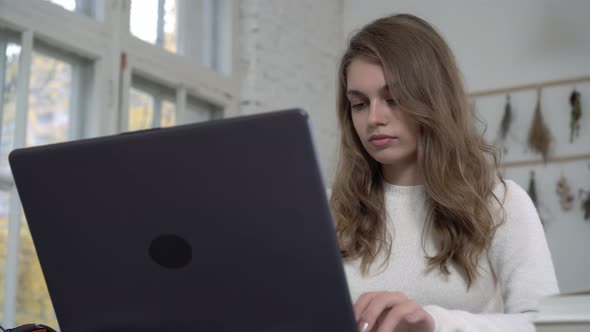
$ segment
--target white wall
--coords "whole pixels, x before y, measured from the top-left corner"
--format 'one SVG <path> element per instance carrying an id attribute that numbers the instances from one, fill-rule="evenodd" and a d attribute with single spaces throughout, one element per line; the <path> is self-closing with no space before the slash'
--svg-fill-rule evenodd
<path id="1" fill-rule="evenodd" d="M 240 5 L 240 29 L 242 89 L 241 109 L 242 115 L 295 107 L 305 109 L 310 115 L 323 174 L 326 181 L 331 182 L 336 155 L 336 126 L 335 93 L 336 64 L 342 47 L 342 35 L 341 26 L 342 10 L 341 1 L 322 1 L 306 0 L 298 1 L 276 0 L 241 0 Z"/>
<path id="2" fill-rule="evenodd" d="M 344 0 L 343 21 L 343 37 L 348 38 L 353 30 L 382 15 L 406 12 L 420 16 L 435 25 L 447 40 L 454 51 L 470 91 L 489 89 L 590 74 L 590 18 L 590 1 L 584 0 L 559 1 L 555 0 L 483 1 L 455 0 L 442 1 L 382 0 L 364 1 Z M 583 220 L 578 193 L 579 189 L 590 190 L 590 160 L 567 163 L 505 169 L 505 175 L 527 189 L 530 170 L 535 170 L 540 213 L 546 224 L 545 229 L 556 267 L 561 290 L 590 289 L 590 261 L 586 258 L 590 250 L 590 222 Z M 573 144 L 569 143 L 569 109 L 568 98 L 573 86 L 549 87 L 543 91 L 542 108 L 555 140 L 553 154 L 559 156 L 590 152 L 590 82 L 576 85 L 581 94 L 583 111 L 581 137 Z M 535 155 L 525 149 L 526 136 L 534 109 L 535 91 L 523 91 L 512 95 L 515 120 L 507 143 L 508 151 L 505 161 L 535 159 Z M 495 138 L 504 107 L 505 96 L 490 96 L 476 99 L 477 109 L 489 126 L 486 138 L 492 142 Z M 557 180 L 563 171 L 577 197 L 574 208 L 566 213 L 560 209 L 555 191 Z"/>
<path id="3" fill-rule="evenodd" d="M 590 11 L 590 0 L 570 0 L 566 2 L 555 0 L 521 0 L 517 1 L 503 0 L 489 1 L 449 0 L 445 1 L 429 0 L 372 0 L 366 1 L 344 0 L 343 31 L 346 37 L 355 29 L 382 15 L 406 12 L 422 17 L 436 26 L 442 33 L 455 53 L 468 85 L 471 91 L 573 76 L 590 73 L 590 20 L 587 15 Z"/>
<path id="4" fill-rule="evenodd" d="M 554 259 L 559 282 L 562 290 L 576 290 L 590 288 L 590 263 L 588 257 L 590 250 L 590 220 L 583 220 L 582 199 L 579 195 L 580 189 L 590 191 L 590 159 L 570 162 L 518 167 L 511 167 L 503 169 L 504 176 L 514 180 L 527 190 L 530 179 L 530 172 L 534 170 L 539 213 L 544 222 L 546 234 Z M 582 117 L 580 136 L 571 145 L 569 128 L 570 114 L 569 95 L 574 87 L 566 85 L 544 89 L 542 93 L 541 110 L 553 137 L 552 155 L 557 156 L 567 156 L 579 153 L 590 153 L 590 117 L 588 112 Z M 536 99 L 536 91 L 525 91 L 511 94 L 511 102 L 514 118 L 509 134 L 504 145 L 507 149 L 503 160 L 510 161 L 531 160 L 540 158 L 527 148 L 526 141 L 534 110 Z M 505 103 L 505 95 L 476 98 L 478 112 L 483 113 L 489 124 L 486 139 L 492 143 L 496 138 Z M 556 191 L 557 183 L 562 173 L 567 180 L 575 197 L 573 208 L 567 212 L 561 209 Z M 581 92 L 583 105 L 590 106 L 590 82 L 577 84 L 576 89 Z"/>

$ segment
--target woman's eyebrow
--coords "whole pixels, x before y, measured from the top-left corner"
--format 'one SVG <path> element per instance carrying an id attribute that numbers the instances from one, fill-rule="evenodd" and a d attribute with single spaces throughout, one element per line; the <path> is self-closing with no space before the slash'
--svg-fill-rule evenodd
<path id="1" fill-rule="evenodd" d="M 387 92 L 387 93 L 391 91 L 392 89 L 395 93 L 397 90 L 399 85 L 397 83 L 393 83 L 391 90 L 389 85 L 384 85 L 380 90 L 380 92 L 384 93 Z"/>
<path id="2" fill-rule="evenodd" d="M 354 89 L 350 89 L 345 93 L 349 96 L 353 96 L 366 97 L 366 95 L 364 93 L 359 90 Z M 390 91 L 389 85 L 386 84 L 380 88 L 379 87 L 379 92 L 382 93 L 389 93 Z M 398 86 L 397 82 L 396 84 L 395 82 L 393 85 L 394 92 Z"/>
<path id="3" fill-rule="evenodd" d="M 348 97 L 355 97 L 366 98 L 366 95 L 362 92 L 358 90 L 352 89 L 350 91 L 349 89 L 346 93 Z"/>

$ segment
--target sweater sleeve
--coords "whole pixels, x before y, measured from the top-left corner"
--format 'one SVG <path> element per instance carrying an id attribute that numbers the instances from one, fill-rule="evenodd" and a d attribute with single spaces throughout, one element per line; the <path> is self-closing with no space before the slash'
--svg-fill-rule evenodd
<path id="1" fill-rule="evenodd" d="M 423 308 L 430 313 L 436 322 L 436 332 L 475 331 L 489 332 L 496 331 L 534 331 L 534 327 L 530 319 L 530 315 L 537 311 L 538 302 L 542 297 L 558 293 L 557 281 L 551 256 L 540 220 L 535 208 L 527 193 L 517 183 L 507 180 L 504 204 L 505 221 L 497 230 L 491 245 L 488 255 L 502 291 L 504 306 L 504 313 L 484 314 L 473 313 L 457 310 L 448 310 L 438 306 L 428 305 Z M 501 189 L 496 191 L 496 195 L 501 199 L 504 195 L 503 185 Z"/>

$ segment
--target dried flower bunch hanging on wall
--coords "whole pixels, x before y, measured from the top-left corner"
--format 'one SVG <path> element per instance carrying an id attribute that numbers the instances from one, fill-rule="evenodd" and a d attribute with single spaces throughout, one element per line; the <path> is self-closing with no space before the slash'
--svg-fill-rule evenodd
<path id="1" fill-rule="evenodd" d="M 512 113 L 512 109 L 510 101 L 510 96 L 508 93 L 506 96 L 506 102 L 503 116 L 501 120 L 500 131 L 500 139 L 505 140 L 509 131 L 512 121 L 513 118 Z"/>
<path id="2" fill-rule="evenodd" d="M 551 142 L 551 134 L 548 127 L 545 123 L 541 110 L 540 102 L 541 100 L 541 88 L 538 89 L 537 100 L 535 110 L 531 127 L 528 134 L 528 145 L 533 151 L 542 155 L 544 161 L 547 161 L 549 153 Z"/>
<path id="3" fill-rule="evenodd" d="M 590 220 L 590 192 L 584 191 L 585 190 L 580 190 L 580 195 L 582 198 L 581 202 L 582 202 L 581 206 L 584 213 L 584 219 L 586 220 Z"/>
<path id="4" fill-rule="evenodd" d="M 571 112 L 570 131 L 570 143 L 573 143 L 574 137 L 579 137 L 580 124 L 580 120 L 582 115 L 581 104 L 581 97 L 579 92 L 574 89 L 570 96 L 570 104 L 572 108 Z"/>
<path id="5" fill-rule="evenodd" d="M 534 205 L 537 206 L 537 197 L 536 190 L 535 177 L 535 173 L 536 172 L 532 171 L 530 173 L 530 178 L 529 182 L 528 191 L 527 192 L 531 199 Z"/>
<path id="6" fill-rule="evenodd" d="M 570 210 L 573 206 L 574 199 L 574 195 L 572 194 L 571 189 L 565 177 L 562 174 L 559 180 L 558 179 L 556 191 L 559 196 L 559 200 L 561 207 L 564 211 Z"/>

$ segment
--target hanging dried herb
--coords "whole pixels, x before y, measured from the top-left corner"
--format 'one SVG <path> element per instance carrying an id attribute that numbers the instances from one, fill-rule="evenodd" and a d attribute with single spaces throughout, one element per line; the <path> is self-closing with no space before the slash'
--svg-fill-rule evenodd
<path id="1" fill-rule="evenodd" d="M 511 123 L 512 123 L 512 113 L 510 100 L 510 96 L 508 93 L 506 97 L 506 102 L 503 116 L 501 120 L 500 131 L 500 136 L 502 140 L 505 140 L 509 131 Z"/>
<path id="2" fill-rule="evenodd" d="M 556 192 L 558 193 L 560 200 L 560 205 L 564 211 L 570 210 L 573 206 L 574 196 L 571 191 L 571 189 L 565 177 L 562 175 L 557 183 Z"/>
<path id="3" fill-rule="evenodd" d="M 582 115 L 581 104 L 581 97 L 579 92 L 574 89 L 570 96 L 570 104 L 572 107 L 571 113 L 570 130 L 570 143 L 573 143 L 574 137 L 579 137 L 580 119 Z"/>
<path id="4" fill-rule="evenodd" d="M 542 113 L 541 114 L 540 99 L 541 93 L 539 88 L 535 110 L 531 127 L 528 134 L 528 145 L 533 151 L 542 155 L 544 161 L 547 161 L 550 146 L 551 142 L 551 134 L 548 128 L 545 123 Z"/>
<path id="5" fill-rule="evenodd" d="M 528 191 L 527 191 L 533 203 L 537 209 L 538 212 L 538 206 L 538 202 L 536 188 L 535 179 L 535 175 L 534 171 L 530 171 L 530 177 Z M 542 225 L 544 226 L 544 222 L 542 218 L 539 216 Z"/>
<path id="6" fill-rule="evenodd" d="M 584 219 L 586 220 L 590 220 L 590 194 L 588 195 L 587 195 L 586 199 L 582 201 L 582 207 L 584 211 Z"/>
<path id="7" fill-rule="evenodd" d="M 530 197 L 534 205 L 537 206 L 537 197 L 535 179 L 535 175 L 534 171 L 531 171 L 530 173 L 530 177 L 528 190 L 528 194 Z"/>

